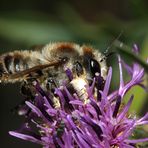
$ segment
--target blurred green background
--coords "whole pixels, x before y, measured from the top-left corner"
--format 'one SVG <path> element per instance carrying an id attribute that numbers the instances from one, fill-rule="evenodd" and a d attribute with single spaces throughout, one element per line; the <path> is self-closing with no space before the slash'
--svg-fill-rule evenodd
<path id="1" fill-rule="evenodd" d="M 18 49 L 24 50 L 29 48 L 30 46 L 38 44 L 44 44 L 55 41 L 70 41 L 82 44 L 89 44 L 100 49 L 103 53 L 115 38 L 123 31 L 120 40 L 132 48 L 132 43 L 137 43 L 141 49 L 141 58 L 145 60 L 148 55 L 148 0 L 106 0 L 102 1 L 98 0 L 65 0 L 61 1 L 49 0 L 12 0 L 14 1 L 6 0 L 0 0 L 0 53 L 11 51 Z M 24 119 L 12 114 L 10 111 L 18 102 L 21 102 L 22 97 L 19 93 L 19 84 L 14 85 L 11 84 L 7 85 L 0 85 L 0 97 L 1 101 L 0 114 L 0 148 L 7 148 L 11 146 L 16 148 L 21 146 L 23 148 L 35 148 L 40 147 L 35 144 L 29 143 L 12 137 L 7 134 L 9 130 L 17 129 L 20 125 L 20 124 Z M 147 95 L 140 87 L 136 87 L 129 92 L 136 95 L 134 102 L 132 105 L 132 112 L 138 112 L 139 116 L 143 114 L 147 111 L 148 99 Z M 108 59 L 109 63 L 109 66 L 113 66 L 113 72 L 112 89 L 117 88 L 118 86 L 117 79 L 119 79 L 119 74 L 117 60 L 116 56 L 114 55 Z M 130 59 L 123 58 L 130 63 Z M 130 96 L 127 93 L 127 98 Z"/>

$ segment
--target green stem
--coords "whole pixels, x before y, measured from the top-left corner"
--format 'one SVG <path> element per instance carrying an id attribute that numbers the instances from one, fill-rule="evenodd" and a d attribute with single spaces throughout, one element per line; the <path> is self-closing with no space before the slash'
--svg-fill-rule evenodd
<path id="1" fill-rule="evenodd" d="M 134 55 L 132 51 L 131 53 L 131 48 L 126 45 L 123 43 L 117 40 L 115 40 L 113 44 L 116 48 L 117 47 L 118 50 L 116 51 L 127 56 L 136 61 L 142 66 L 144 67 L 145 71 L 147 71 L 148 73 L 148 64 L 144 61 L 138 56 L 135 54 Z"/>

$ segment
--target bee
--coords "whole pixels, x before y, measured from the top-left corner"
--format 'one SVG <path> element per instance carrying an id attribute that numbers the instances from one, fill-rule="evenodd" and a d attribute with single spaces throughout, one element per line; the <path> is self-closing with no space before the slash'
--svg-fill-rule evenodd
<path id="1" fill-rule="evenodd" d="M 68 42 L 60 42 L 56 43 L 50 43 L 44 46 L 35 46 L 30 50 L 16 51 L 5 53 L 0 56 L 0 83 L 14 83 L 19 82 L 24 83 L 29 85 L 25 86 L 22 92 L 27 92 L 25 89 L 30 87 L 29 83 L 32 78 L 38 80 L 44 90 L 48 90 L 52 92 L 55 87 L 59 87 L 63 84 L 63 80 L 66 82 L 67 86 L 73 87 L 77 94 L 82 100 L 87 97 L 86 90 L 85 86 L 88 85 L 90 80 L 97 74 L 101 75 L 104 80 L 106 79 L 107 69 L 105 55 L 101 54 L 98 50 L 86 45 L 81 46 L 77 44 Z M 72 73 L 72 79 L 68 78 L 65 72 L 68 68 Z"/>

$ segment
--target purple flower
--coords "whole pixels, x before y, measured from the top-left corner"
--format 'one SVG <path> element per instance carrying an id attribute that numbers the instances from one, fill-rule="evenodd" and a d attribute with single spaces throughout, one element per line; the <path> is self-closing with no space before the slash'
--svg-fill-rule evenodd
<path id="1" fill-rule="evenodd" d="M 136 143 L 148 141 L 148 137 L 141 139 L 132 139 L 132 134 L 136 127 L 143 125 L 148 124 L 148 113 L 143 117 L 139 119 L 135 116 L 133 117 L 129 115 L 128 111 L 130 107 L 134 97 L 132 94 L 126 105 L 122 106 L 122 102 L 127 91 L 132 87 L 136 85 L 141 85 L 143 88 L 142 81 L 144 74 L 144 69 L 140 67 L 136 62 L 131 66 L 127 65 L 118 55 L 120 75 L 120 82 L 119 89 L 109 93 L 109 91 L 112 75 L 112 69 L 110 66 L 108 73 L 105 84 L 102 78 L 98 75 L 94 78 L 91 86 L 86 86 L 87 94 L 88 98 L 85 101 L 79 98 L 76 93 L 73 94 L 72 95 L 64 83 L 62 87 L 55 89 L 55 96 L 43 91 L 37 81 L 35 86 L 36 90 L 36 96 L 33 102 L 29 101 L 26 101 L 26 105 L 31 109 L 31 113 L 27 116 L 27 122 L 17 131 L 10 131 L 9 134 L 22 139 L 40 144 L 45 148 L 56 148 L 54 147 L 63 148 L 72 148 L 76 147 L 85 148 L 127 148 L 134 148 Z M 123 79 L 122 66 L 125 68 L 131 77 L 130 81 L 125 83 Z M 69 69 L 65 71 L 70 80 L 73 79 L 71 71 Z M 136 45 L 134 45 L 134 52 L 138 55 L 138 49 Z M 103 86 L 103 89 L 100 87 Z M 36 128 L 36 130 L 32 129 Z"/>

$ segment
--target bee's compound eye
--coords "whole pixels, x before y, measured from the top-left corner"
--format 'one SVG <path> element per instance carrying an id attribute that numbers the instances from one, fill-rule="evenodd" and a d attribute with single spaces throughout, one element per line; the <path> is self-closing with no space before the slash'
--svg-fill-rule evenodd
<path id="1" fill-rule="evenodd" d="M 83 67 L 81 63 L 77 61 L 75 64 L 76 72 L 78 76 L 82 75 L 83 73 Z"/>
<path id="2" fill-rule="evenodd" d="M 100 73 L 101 72 L 100 68 L 100 64 L 98 63 L 99 62 L 94 59 L 90 59 L 90 64 L 89 62 L 90 66 L 89 64 L 90 68 L 90 70 L 93 76 L 95 76 L 96 73 Z"/>

